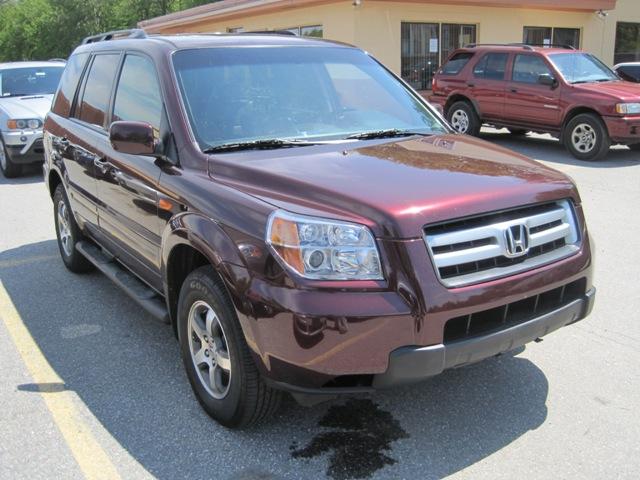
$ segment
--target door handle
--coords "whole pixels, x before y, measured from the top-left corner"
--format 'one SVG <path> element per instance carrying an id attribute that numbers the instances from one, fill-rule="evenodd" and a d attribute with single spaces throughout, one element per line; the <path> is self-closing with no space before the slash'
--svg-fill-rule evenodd
<path id="1" fill-rule="evenodd" d="M 53 140 L 53 146 L 59 149 L 65 150 L 66 149 L 70 146 L 70 144 L 69 140 L 65 137 L 54 137 Z"/>
<path id="2" fill-rule="evenodd" d="M 467 83 L 467 86 L 472 88 L 476 86 L 475 85 L 474 83 Z"/>
<path id="3" fill-rule="evenodd" d="M 511 88 L 510 90 L 512 93 L 516 93 L 519 91 L 515 88 Z"/>
<path id="4" fill-rule="evenodd" d="M 95 157 L 94 160 L 94 166 L 104 174 L 106 174 L 110 168 L 110 164 L 106 161 L 106 158 L 102 157 Z"/>

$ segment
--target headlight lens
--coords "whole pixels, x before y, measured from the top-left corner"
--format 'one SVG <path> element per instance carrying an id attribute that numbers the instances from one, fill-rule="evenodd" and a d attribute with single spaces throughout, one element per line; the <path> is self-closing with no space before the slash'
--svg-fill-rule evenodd
<path id="1" fill-rule="evenodd" d="M 11 119 L 7 121 L 7 127 L 11 130 L 21 130 L 29 128 L 30 129 L 39 129 L 42 125 L 42 121 L 38 119 Z"/>
<path id="2" fill-rule="evenodd" d="M 308 279 L 325 280 L 379 280 L 383 279 L 379 253 L 373 236 L 366 226 L 331 220 L 297 215 L 282 211 L 276 211 L 269 219 L 266 241 L 285 264 L 296 273 Z"/>
<path id="3" fill-rule="evenodd" d="M 617 113 L 622 114 L 640 114 L 640 103 L 621 103 L 616 105 L 616 109 Z"/>

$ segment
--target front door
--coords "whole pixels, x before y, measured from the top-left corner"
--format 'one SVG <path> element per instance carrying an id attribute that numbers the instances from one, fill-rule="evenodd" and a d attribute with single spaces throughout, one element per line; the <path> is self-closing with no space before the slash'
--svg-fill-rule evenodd
<path id="1" fill-rule="evenodd" d="M 101 201 L 99 209 L 99 222 L 102 232 L 120 251 L 120 260 L 155 288 L 161 289 L 160 270 L 160 224 L 158 216 L 158 184 L 161 172 L 152 157 L 132 155 L 119 152 L 113 148 L 106 135 L 97 145 L 96 152 L 100 158 L 98 177 L 98 195 Z M 118 81 L 113 102 L 112 121 L 137 121 L 149 123 L 159 135 L 163 109 L 162 99 L 154 65 L 148 57 L 136 54 L 126 54 Z"/>
<path id="2" fill-rule="evenodd" d="M 539 84 L 539 76 L 545 74 L 555 76 L 553 72 L 542 56 L 531 54 L 515 54 L 510 81 L 507 88 L 504 120 L 517 125 L 538 125 L 546 127 L 558 127 L 561 121 L 560 108 L 560 87 Z"/>

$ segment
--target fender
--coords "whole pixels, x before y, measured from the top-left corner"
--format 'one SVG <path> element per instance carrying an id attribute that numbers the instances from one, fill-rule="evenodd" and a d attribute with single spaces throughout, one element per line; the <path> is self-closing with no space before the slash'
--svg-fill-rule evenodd
<path id="1" fill-rule="evenodd" d="M 466 94 L 459 91 L 454 91 L 447 96 L 447 100 L 445 104 L 444 113 L 446 117 L 448 107 L 460 99 L 452 100 L 453 97 L 461 97 L 471 103 L 479 118 L 482 119 L 482 113 L 479 105 L 477 101 Z"/>

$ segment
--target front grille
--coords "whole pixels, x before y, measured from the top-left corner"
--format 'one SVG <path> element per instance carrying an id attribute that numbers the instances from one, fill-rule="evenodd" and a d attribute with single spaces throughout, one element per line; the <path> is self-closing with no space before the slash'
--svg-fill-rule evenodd
<path id="1" fill-rule="evenodd" d="M 446 322 L 444 332 L 444 344 L 487 334 L 514 326 L 550 312 L 570 303 L 584 296 L 586 289 L 586 282 L 584 278 L 568 284 L 522 300 L 491 309 L 451 319 Z"/>
<path id="2" fill-rule="evenodd" d="M 580 238 L 573 209 L 569 201 L 563 201 L 531 206 L 473 217 L 425 227 L 424 231 L 425 239 L 441 282 L 448 287 L 458 287 L 490 280 L 514 274 L 564 258 L 578 251 Z"/>

